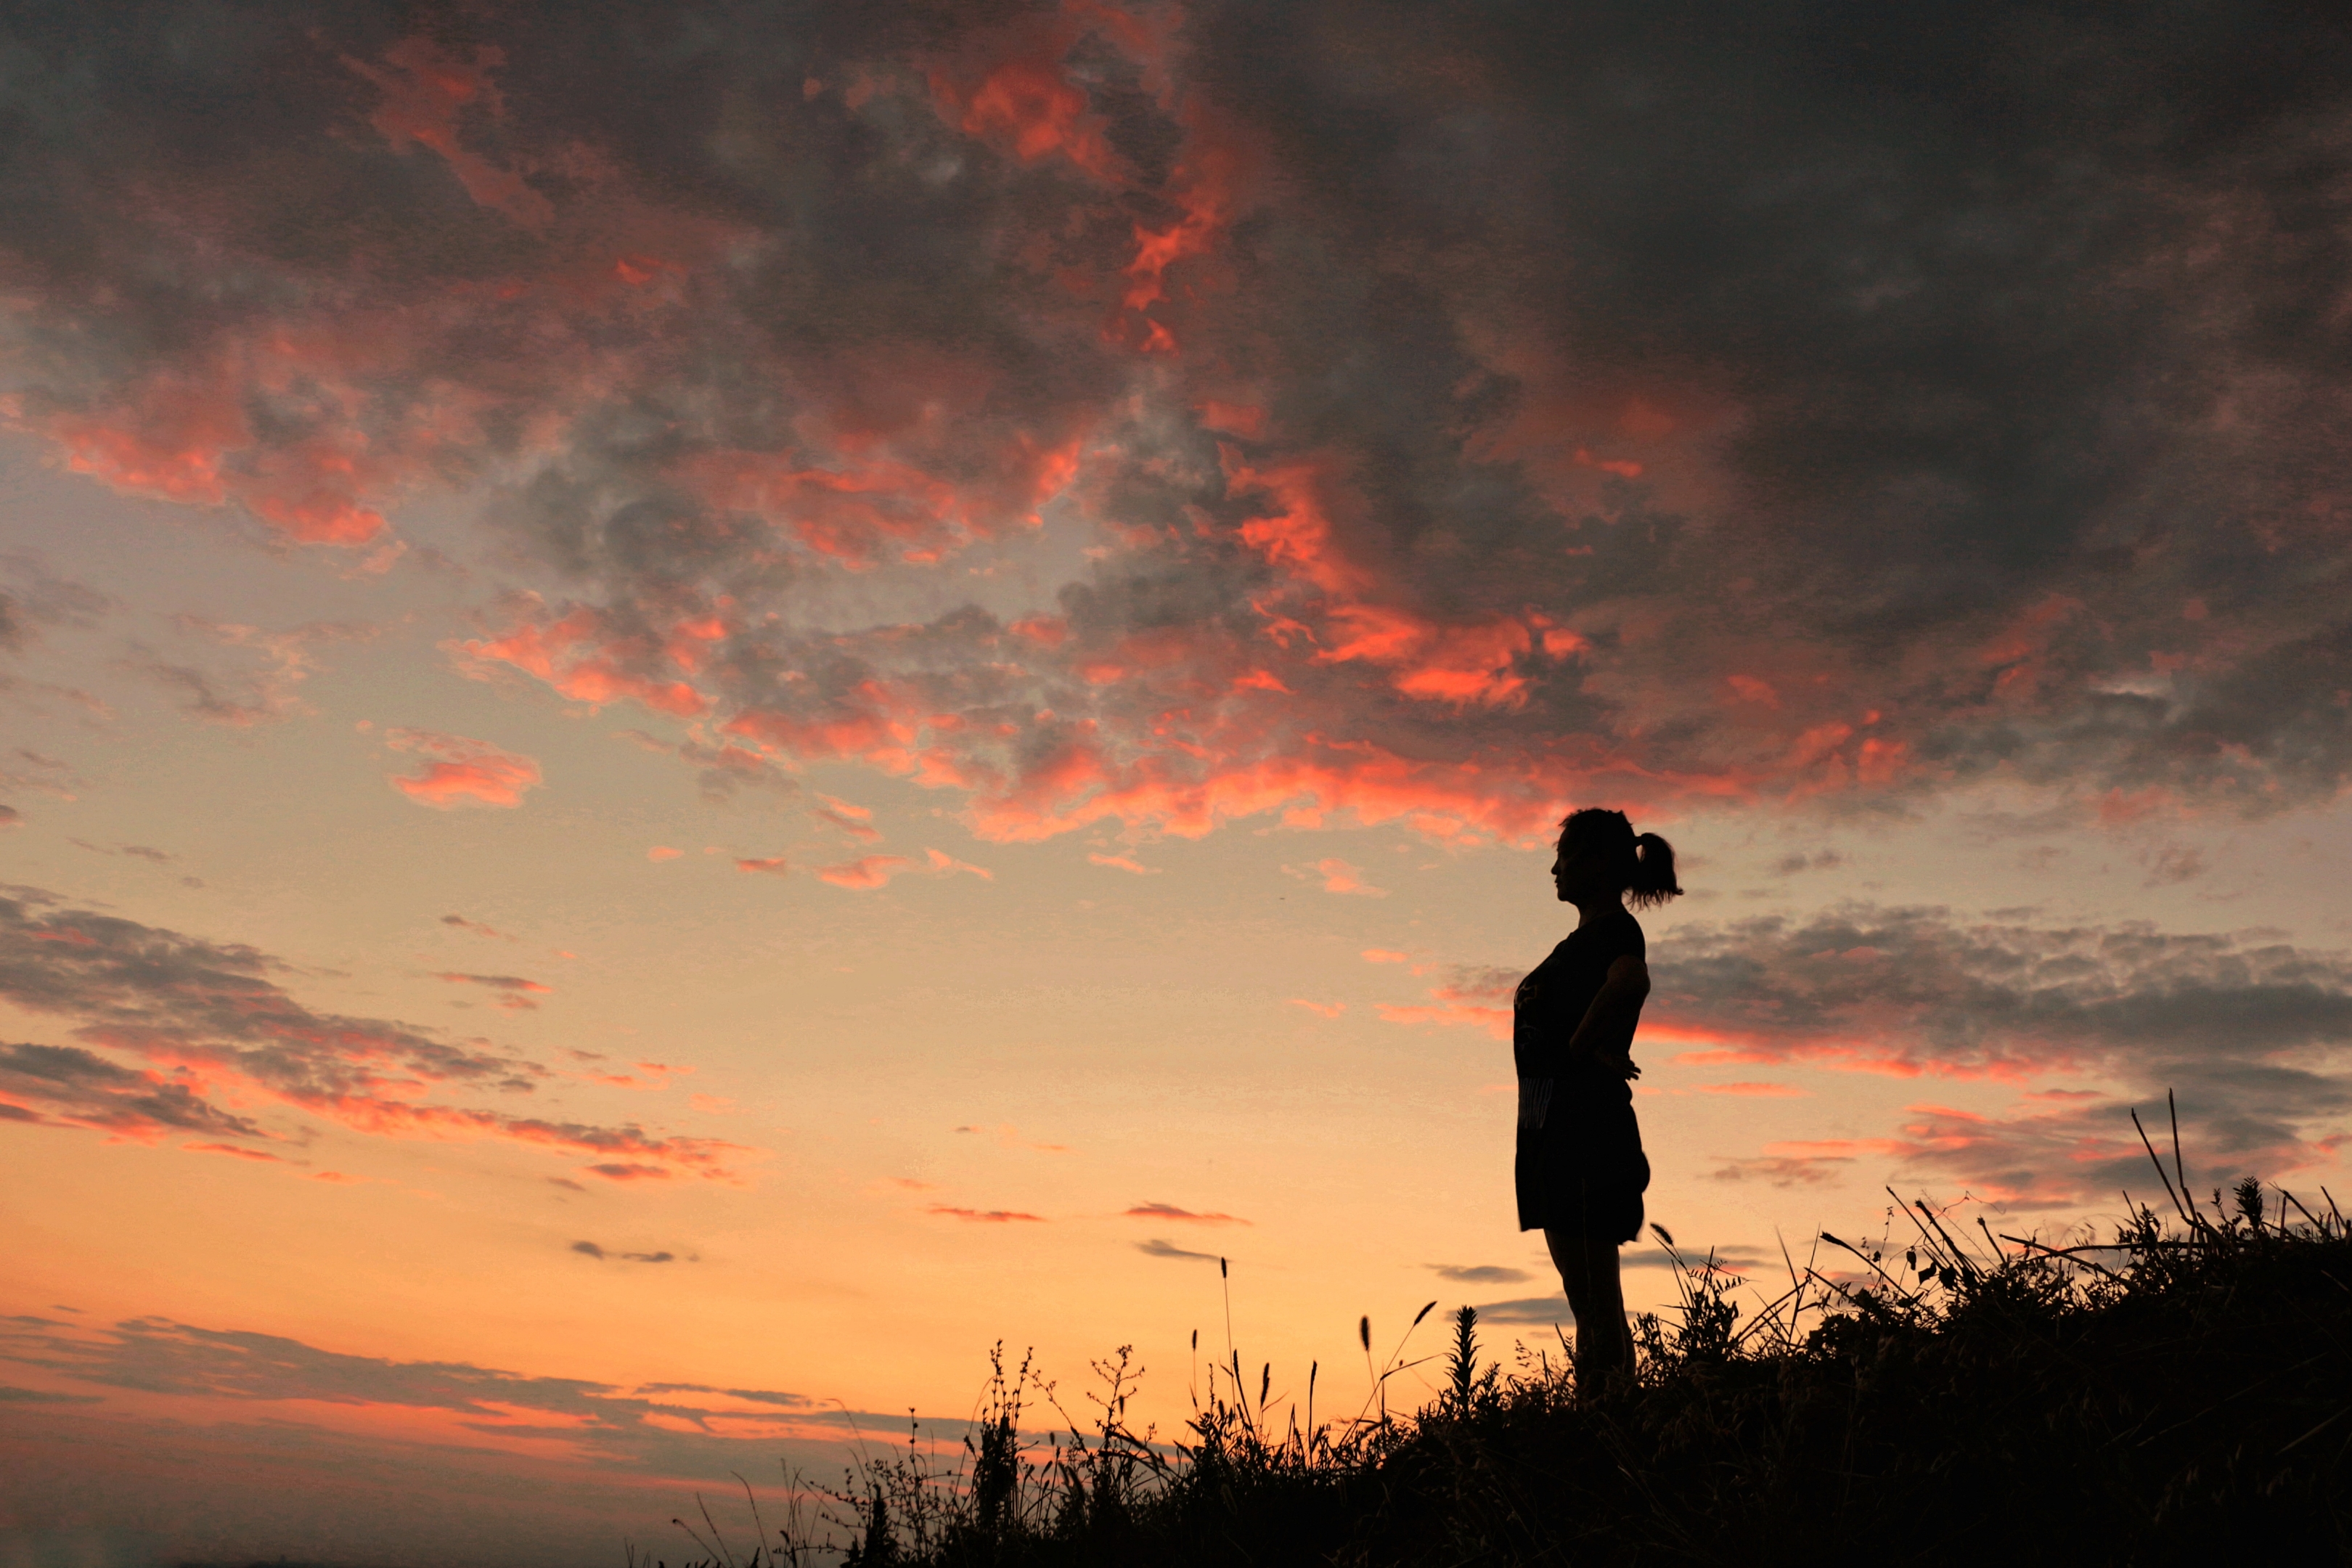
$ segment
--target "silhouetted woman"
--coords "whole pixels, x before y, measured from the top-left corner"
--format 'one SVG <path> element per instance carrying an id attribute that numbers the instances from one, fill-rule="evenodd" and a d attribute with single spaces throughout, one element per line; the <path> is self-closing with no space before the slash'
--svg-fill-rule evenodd
<path id="1" fill-rule="evenodd" d="M 1520 1093 L 1515 1174 L 1520 1229 L 1542 1229 L 1577 1323 L 1576 1359 L 1580 1385 L 1596 1390 L 1610 1373 L 1632 1368 L 1633 1344 L 1625 1316 L 1617 1248 L 1640 1236 L 1650 1173 L 1632 1103 L 1630 1080 L 1640 1076 L 1629 1049 L 1649 985 L 1643 932 L 1624 904 L 1648 908 L 1679 894 L 1671 846 L 1654 833 L 1637 836 L 1622 812 L 1586 808 L 1565 818 L 1551 873 L 1559 899 L 1579 909 L 1579 924 L 1517 988 L 1514 1008 L 1514 1055 Z"/>

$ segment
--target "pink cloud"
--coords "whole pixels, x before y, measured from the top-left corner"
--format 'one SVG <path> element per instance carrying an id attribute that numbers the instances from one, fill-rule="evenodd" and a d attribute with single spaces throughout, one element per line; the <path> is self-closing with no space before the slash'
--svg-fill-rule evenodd
<path id="1" fill-rule="evenodd" d="M 985 880 L 993 880 L 993 873 L 989 869 L 954 858 L 934 848 L 927 848 L 925 852 L 932 873 L 940 875 L 953 875 L 960 872 L 972 875 Z"/>
<path id="2" fill-rule="evenodd" d="M 1307 875 L 1309 870 L 1321 878 L 1323 889 L 1331 893 L 1373 897 L 1388 897 L 1388 891 L 1370 885 L 1362 880 L 1362 869 L 1339 858 L 1328 858 L 1314 862 L 1311 868 L 1284 868 L 1296 875 Z"/>
<path id="3" fill-rule="evenodd" d="M 1465 1026 L 1483 1028 L 1497 1038 L 1509 1038 L 1513 1018 L 1509 1003 L 1520 976 L 1516 971 L 1492 966 L 1456 964 L 1425 964 L 1413 967 L 1414 974 L 1441 973 L 1441 983 L 1428 990 L 1429 1003 L 1417 1005 L 1375 1004 L 1376 1014 L 1387 1022 L 1408 1025 Z M 1407 955 L 1399 954 L 1381 962 L 1402 962 Z"/>
<path id="4" fill-rule="evenodd" d="M 1090 852 L 1087 858 L 1090 863 L 1118 869 L 1139 875 L 1160 875 L 1162 868 L 1149 867 L 1126 855 L 1108 855 Z"/>
<path id="5" fill-rule="evenodd" d="M 877 841 L 884 836 L 872 824 L 872 810 L 828 795 L 819 795 L 820 805 L 811 808 L 811 815 L 861 841 Z"/>
<path id="6" fill-rule="evenodd" d="M 1372 948 L 1364 950 L 1360 955 L 1367 962 L 1378 963 L 1407 963 L 1411 962 L 1411 955 L 1405 952 L 1391 950 Z"/>
<path id="7" fill-rule="evenodd" d="M 869 855 L 851 861 L 817 868 L 814 874 L 822 880 L 836 886 L 857 890 L 869 890 L 884 887 L 894 876 L 901 873 L 913 864 L 908 858 L 895 855 Z"/>
<path id="8" fill-rule="evenodd" d="M 530 998 L 536 995 L 551 994 L 552 988 L 542 984 L 510 975 L 488 975 L 450 972 L 437 973 L 434 977 L 447 983 L 468 984 L 492 990 L 501 994 L 498 1005 L 512 1011 L 536 1011 L 538 1004 Z"/>
<path id="9" fill-rule="evenodd" d="M 520 805 L 524 793 L 541 784 L 542 775 L 537 761 L 478 740 L 425 731 L 396 729 L 385 731 L 384 742 L 392 750 L 417 754 L 427 760 L 419 773 L 389 777 L 391 785 L 419 804 L 443 810 L 469 805 L 509 808 Z"/>
<path id="10" fill-rule="evenodd" d="M 611 1087 L 646 1091 L 656 1091 L 666 1089 L 670 1077 L 690 1075 L 694 1069 L 690 1067 L 677 1066 L 646 1061 L 633 1064 L 635 1071 L 629 1074 L 591 1070 L 578 1075 L 583 1080 Z M 574 1052 L 574 1056 L 588 1057 L 593 1054 Z"/>
<path id="11" fill-rule="evenodd" d="M 654 641 L 637 631 L 616 632 L 593 609 L 578 608 L 552 620 L 525 619 L 501 637 L 467 640 L 451 647 L 462 672 L 486 679 L 500 663 L 536 677 L 567 699 L 598 708 L 625 700 L 677 718 L 694 718 L 708 710 L 708 700 L 687 676 L 692 672 L 677 662 L 681 651 L 698 663 L 691 638 Z"/>
<path id="12" fill-rule="evenodd" d="M 1300 998 L 1289 998 L 1288 1005 L 1296 1005 L 1328 1018 L 1338 1016 L 1345 1011 L 1347 1004 L 1343 1003 L 1320 1003 Z"/>
<path id="13" fill-rule="evenodd" d="M 553 218 L 552 204 L 515 172 L 502 168 L 462 144 L 458 131 L 460 115 L 469 110 L 487 110 L 492 118 L 503 117 L 503 103 L 490 73 L 504 63 L 504 52 L 494 45 L 476 46 L 470 61 L 451 53 L 428 37 L 415 37 L 398 42 L 383 52 L 382 67 L 345 57 L 346 67 L 373 83 L 383 95 L 369 121 L 395 152 L 419 145 L 440 156 L 471 200 L 529 230 L 543 229 Z"/>
<path id="14" fill-rule="evenodd" d="M 1467 1026 L 1481 1027 L 1497 1039 L 1510 1038 L 1512 1017 L 1509 1008 L 1462 1004 L 1403 1005 L 1376 1003 L 1376 1012 L 1384 1021 L 1406 1025 Z"/>
<path id="15" fill-rule="evenodd" d="M 1792 1087 L 1770 1082 L 1738 1081 L 1696 1085 L 1692 1088 L 1698 1093 L 1740 1097 L 1789 1098 L 1808 1096 L 1809 1091 Z"/>
<path id="16" fill-rule="evenodd" d="M 648 848 L 646 853 L 646 858 L 650 861 L 657 863 L 672 860 L 682 857 L 685 851 L 673 847 L 657 845 Z"/>
<path id="17" fill-rule="evenodd" d="M 786 858 L 781 856 L 768 858 L 739 858 L 734 861 L 735 868 L 741 872 L 768 874 L 781 877 L 787 874 L 788 868 Z"/>
<path id="18" fill-rule="evenodd" d="M 279 1156 L 264 1152 L 228 1144 L 192 1142 L 181 1145 L 184 1151 L 221 1154 L 249 1161 L 266 1163 L 284 1163 Z"/>

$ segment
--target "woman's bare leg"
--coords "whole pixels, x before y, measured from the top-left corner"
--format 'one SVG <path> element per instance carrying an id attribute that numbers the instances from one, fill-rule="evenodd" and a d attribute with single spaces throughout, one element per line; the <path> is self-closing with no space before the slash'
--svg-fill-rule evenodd
<path id="1" fill-rule="evenodd" d="M 1634 1347 L 1625 1316 L 1618 1244 L 1547 1228 L 1545 1235 L 1551 1256 L 1559 1272 L 1577 1327 L 1575 1356 L 1580 1385 L 1596 1390 L 1612 1373 L 1632 1371 Z"/>

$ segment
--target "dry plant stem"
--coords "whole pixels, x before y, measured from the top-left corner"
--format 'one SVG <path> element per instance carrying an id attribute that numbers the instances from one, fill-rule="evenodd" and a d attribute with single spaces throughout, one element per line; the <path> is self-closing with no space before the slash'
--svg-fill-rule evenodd
<path id="1" fill-rule="evenodd" d="M 2122 1244 L 2091 1244 L 2067 1248 L 2052 1248 L 2035 1240 L 2010 1236 L 2004 1233 L 2001 1239 L 2055 1259 L 2078 1260 L 2081 1266 L 2090 1268 L 2109 1279 L 2123 1283 L 2124 1277 L 2088 1258 L 2081 1258 L 2077 1256 L 2090 1250 L 2110 1250 Z"/>
<path id="2" fill-rule="evenodd" d="M 757 1568 L 761 1548 L 767 1541 L 767 1532 L 759 1508 L 756 1498 L 747 1479 L 739 1472 L 730 1472 L 743 1488 L 753 1519 L 756 1539 L 761 1543 L 761 1547 L 755 1547 L 751 1562 L 751 1568 Z"/>
<path id="3" fill-rule="evenodd" d="M 2129 1114 L 2170 1200 L 2185 1224 L 2192 1224 L 2189 1211 L 2184 1205 L 2169 1177 L 2164 1170 L 2162 1163 L 2138 1118 L 2136 1108 L 2130 1110 Z"/>
<path id="4" fill-rule="evenodd" d="M 2187 1199 L 2193 1219 L 2200 1219 L 2197 1213 L 2192 1194 L 2186 1182 L 2178 1121 L 2177 1106 L 2172 1089 L 2168 1089 L 2168 1107 L 2174 1158 L 2175 1174 L 2182 1193 Z"/>

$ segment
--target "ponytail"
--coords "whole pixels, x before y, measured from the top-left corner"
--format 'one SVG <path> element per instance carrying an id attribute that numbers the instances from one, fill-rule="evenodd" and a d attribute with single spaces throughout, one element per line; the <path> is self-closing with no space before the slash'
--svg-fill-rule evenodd
<path id="1" fill-rule="evenodd" d="M 1660 905 L 1683 892 L 1676 879 L 1673 847 L 1664 838 L 1654 833 L 1643 833 L 1635 837 L 1636 863 L 1628 888 L 1628 900 L 1637 909 Z"/>
<path id="2" fill-rule="evenodd" d="M 1559 847 L 1564 855 L 1573 845 L 1591 847 L 1619 867 L 1622 889 L 1633 908 L 1658 906 L 1684 892 L 1676 879 L 1672 846 L 1655 833 L 1634 834 L 1624 813 L 1604 808 L 1587 808 L 1570 813 L 1562 822 Z"/>

